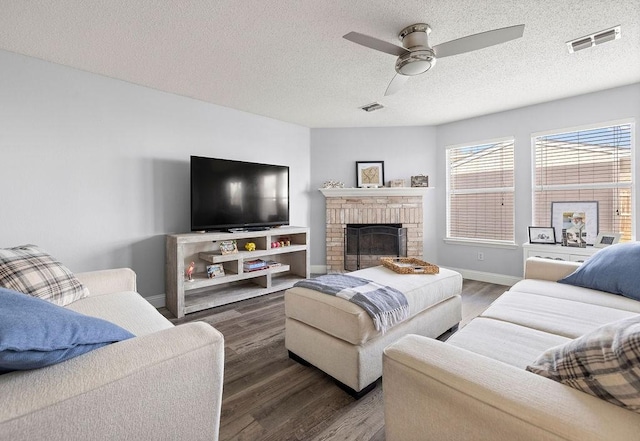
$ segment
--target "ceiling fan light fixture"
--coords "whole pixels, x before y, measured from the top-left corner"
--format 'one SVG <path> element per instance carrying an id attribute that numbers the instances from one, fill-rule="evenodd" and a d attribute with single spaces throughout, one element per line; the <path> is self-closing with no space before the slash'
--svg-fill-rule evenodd
<path id="1" fill-rule="evenodd" d="M 427 71 L 435 65 L 436 60 L 433 51 L 429 50 L 418 50 L 398 57 L 395 68 L 399 74 L 407 76 L 413 76 L 421 74 Z"/>

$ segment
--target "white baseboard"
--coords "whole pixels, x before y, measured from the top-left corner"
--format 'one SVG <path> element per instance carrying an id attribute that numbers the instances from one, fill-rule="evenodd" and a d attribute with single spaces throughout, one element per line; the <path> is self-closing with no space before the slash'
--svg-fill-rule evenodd
<path id="1" fill-rule="evenodd" d="M 151 296 L 147 297 L 144 297 L 150 304 L 156 308 L 164 307 L 165 305 L 165 294 L 160 294 L 158 295 Z"/>
<path id="2" fill-rule="evenodd" d="M 310 268 L 310 272 L 313 274 L 326 274 L 327 272 L 327 265 L 311 265 Z"/>
<path id="3" fill-rule="evenodd" d="M 462 269 L 456 268 L 449 268 L 458 272 L 462 275 L 464 279 L 474 280 L 483 282 L 497 284 L 499 285 L 512 286 L 523 278 L 493 273 L 482 272 L 480 271 Z"/>

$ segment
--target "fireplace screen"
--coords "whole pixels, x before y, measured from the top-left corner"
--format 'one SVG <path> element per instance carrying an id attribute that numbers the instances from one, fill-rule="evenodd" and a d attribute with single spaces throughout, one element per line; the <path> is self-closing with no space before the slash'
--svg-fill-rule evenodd
<path id="1" fill-rule="evenodd" d="M 348 224 L 345 229 L 344 264 L 344 269 L 348 271 L 352 271 L 364 268 L 380 265 L 379 259 L 386 256 L 403 257 L 407 257 L 407 229 L 403 228 L 401 224 Z"/>

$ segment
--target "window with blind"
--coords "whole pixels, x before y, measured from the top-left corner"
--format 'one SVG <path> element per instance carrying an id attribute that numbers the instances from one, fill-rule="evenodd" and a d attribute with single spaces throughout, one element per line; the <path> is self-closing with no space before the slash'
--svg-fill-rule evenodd
<path id="1" fill-rule="evenodd" d="M 632 124 L 627 123 L 567 132 L 547 134 L 533 137 L 534 159 L 534 189 L 533 202 L 534 224 L 541 226 L 551 226 L 551 202 L 598 201 L 598 231 L 608 233 L 621 233 L 621 241 L 629 241 L 632 237 Z"/>
<path id="2" fill-rule="evenodd" d="M 514 139 L 510 138 L 489 143 L 451 147 L 447 151 L 448 174 L 447 179 L 447 238 L 458 239 L 514 243 Z"/>

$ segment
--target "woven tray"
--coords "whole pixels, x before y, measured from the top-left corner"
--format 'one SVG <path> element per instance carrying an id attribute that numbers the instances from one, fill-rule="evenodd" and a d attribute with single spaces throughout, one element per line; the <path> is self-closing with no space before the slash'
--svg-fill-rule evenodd
<path id="1" fill-rule="evenodd" d="M 414 258 L 394 258 L 386 257 L 381 259 L 382 264 L 387 268 L 399 274 L 439 274 L 439 266 Z"/>

